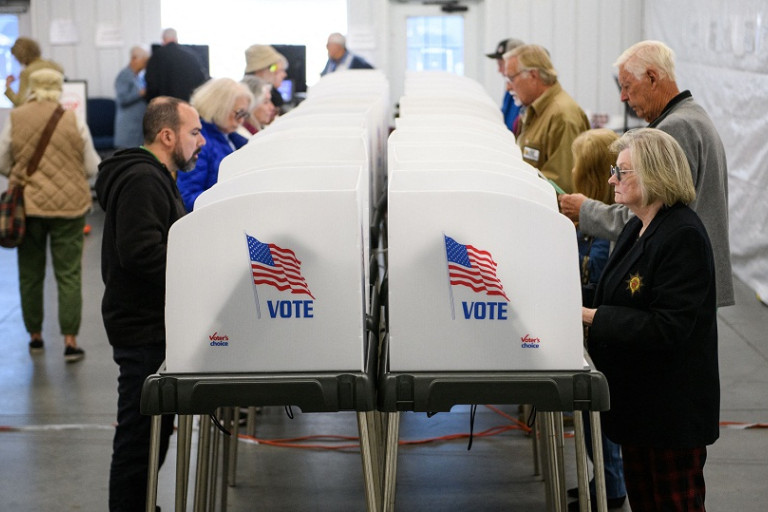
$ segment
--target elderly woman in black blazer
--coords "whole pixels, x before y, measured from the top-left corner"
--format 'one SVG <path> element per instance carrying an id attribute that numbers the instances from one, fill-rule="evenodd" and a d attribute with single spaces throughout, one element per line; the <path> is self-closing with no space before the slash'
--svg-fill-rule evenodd
<path id="1" fill-rule="evenodd" d="M 719 385 L 714 265 L 710 241 L 698 216 L 687 205 L 696 197 L 686 157 L 675 139 L 660 130 L 646 128 L 628 132 L 610 146 L 618 155 L 616 166 L 611 167 L 610 183 L 615 187 L 615 202 L 625 204 L 635 215 L 623 229 L 597 287 L 593 308 L 583 308 L 583 322 L 588 328 L 588 350 L 597 368 L 605 374 L 611 390 L 611 410 L 603 414 L 604 429 L 609 438 L 622 445 L 628 494 L 632 511 L 704 511 L 705 487 L 703 472 L 707 447 L 719 437 Z"/>

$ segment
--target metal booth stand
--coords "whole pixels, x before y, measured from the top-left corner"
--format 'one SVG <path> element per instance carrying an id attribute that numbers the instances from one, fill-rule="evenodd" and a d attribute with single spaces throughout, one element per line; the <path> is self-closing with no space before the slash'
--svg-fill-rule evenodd
<path id="1" fill-rule="evenodd" d="M 542 453 L 547 510 L 557 512 L 566 510 L 565 478 L 564 473 L 562 411 L 574 411 L 578 486 L 582 512 L 590 511 L 585 439 L 581 413 L 588 410 L 593 427 L 592 433 L 596 486 L 597 509 L 601 512 L 607 511 L 599 411 L 609 409 L 609 395 L 607 382 L 603 374 L 588 367 L 583 371 L 445 372 L 388 372 L 387 349 L 385 340 L 379 379 L 379 408 L 384 414 L 384 456 L 383 511 L 393 511 L 395 502 L 400 411 L 447 412 L 456 404 L 533 404 L 539 412 L 538 419 L 541 431 Z"/>
<path id="2" fill-rule="evenodd" d="M 378 345 L 376 340 L 377 332 L 369 336 L 365 371 L 360 373 L 346 372 L 251 374 L 169 374 L 162 371 L 149 377 L 144 384 L 142 394 L 141 413 L 153 416 L 148 480 L 147 511 L 155 512 L 157 492 L 160 414 L 179 414 L 177 445 L 175 511 L 187 511 L 187 499 L 193 415 L 211 415 L 221 408 L 292 405 L 299 407 L 302 412 L 325 412 L 356 411 L 361 450 L 367 510 L 378 511 L 381 498 L 380 456 L 376 449 L 380 444 L 377 433 L 375 376 Z M 216 430 L 212 433 L 207 418 L 201 418 L 194 498 L 194 511 L 215 510 L 216 484 L 220 485 L 222 510 L 226 510 L 226 494 L 228 483 L 229 442 L 237 443 L 236 437 L 231 441 Z M 221 478 L 217 478 L 218 437 L 224 436 Z M 225 411 L 224 427 L 237 423 L 237 417 Z"/>
<path id="3" fill-rule="evenodd" d="M 220 510 L 226 510 L 227 488 L 233 485 L 236 462 L 238 411 L 239 407 L 278 406 L 297 406 L 305 413 L 355 411 L 357 416 L 367 512 L 379 512 L 382 499 L 383 463 L 380 415 L 377 411 L 377 377 L 380 329 L 380 283 L 379 266 L 374 261 L 371 265 L 369 306 L 364 325 L 365 333 L 364 363 L 362 371 L 273 372 L 223 373 L 168 373 L 164 367 L 146 379 L 142 390 L 141 413 L 153 416 L 152 423 L 146 511 L 154 512 L 156 506 L 159 460 L 160 417 L 164 414 L 179 414 L 178 427 L 175 495 L 175 511 L 181 512 L 187 509 L 193 415 L 201 415 L 194 497 L 194 511 L 216 511 L 217 487 L 220 494 Z M 222 419 L 221 424 L 235 436 L 231 439 L 219 431 L 203 416 L 216 415 L 218 410 Z M 372 226 L 375 250 L 381 227 L 381 208 L 376 208 Z M 221 476 L 217 475 L 221 460 Z"/>

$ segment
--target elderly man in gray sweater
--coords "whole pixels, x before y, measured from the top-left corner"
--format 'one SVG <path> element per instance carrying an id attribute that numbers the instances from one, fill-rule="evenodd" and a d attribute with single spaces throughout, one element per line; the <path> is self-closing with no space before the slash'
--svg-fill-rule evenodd
<path id="1" fill-rule="evenodd" d="M 643 41 L 628 48 L 616 61 L 621 97 L 638 115 L 649 123 L 649 127 L 662 130 L 674 137 L 681 146 L 689 162 L 696 191 L 696 200 L 689 206 L 696 211 L 705 226 L 713 248 L 716 270 L 717 304 L 720 307 L 734 304 L 734 293 L 731 267 L 728 225 L 728 180 L 725 150 L 714 124 L 702 107 L 694 101 L 689 91 L 680 92 L 676 83 L 673 51 L 663 43 L 656 41 Z M 564 194 L 559 197 L 561 211 L 574 221 L 578 221 L 581 232 L 588 235 L 615 240 L 632 213 L 622 205 L 607 205 L 578 194 Z"/>

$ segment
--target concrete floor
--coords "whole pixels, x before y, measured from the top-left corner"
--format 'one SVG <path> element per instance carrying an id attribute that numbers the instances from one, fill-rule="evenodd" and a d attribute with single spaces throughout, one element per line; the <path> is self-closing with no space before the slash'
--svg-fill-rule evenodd
<path id="1" fill-rule="evenodd" d="M 15 250 L 0 249 L 0 330 L 4 357 L 0 361 L 0 511 L 106 511 L 108 474 L 116 404 L 116 369 L 101 321 L 100 237 L 103 214 L 97 210 L 88 217 L 94 232 L 86 239 L 84 261 L 84 312 L 79 344 L 88 352 L 85 360 L 76 364 L 64 364 L 63 343 L 56 324 L 55 284 L 50 274 L 46 284 L 45 354 L 29 355 L 18 299 Z M 710 448 L 706 469 L 709 511 L 762 511 L 768 509 L 768 429 L 743 429 L 743 424 L 768 422 L 768 308 L 760 304 L 751 290 L 737 280 L 737 305 L 719 311 L 722 400 L 721 421 L 738 423 L 721 427 L 721 439 Z M 533 474 L 530 441 L 522 431 L 514 430 L 492 437 L 476 438 L 469 452 L 466 439 L 400 447 L 398 460 L 397 511 L 449 510 L 496 511 L 504 510 L 545 511 L 544 483 Z M 229 490 L 229 510 L 310 511 L 359 511 L 365 508 L 360 455 L 357 450 L 306 450 L 240 442 L 237 486 Z M 257 437 L 267 439 L 312 435 L 357 435 L 354 413 L 304 414 L 295 410 L 295 419 L 289 419 L 282 408 L 265 408 L 257 423 Z M 415 440 L 469 432 L 469 415 L 466 406 L 430 418 L 416 413 L 403 414 L 400 440 Z M 173 510 L 175 435 L 167 463 L 161 471 L 158 503 L 165 511 Z M 478 409 L 474 432 L 509 423 L 507 419 L 484 407 Z M 566 440 L 566 478 L 569 487 L 576 484 L 573 438 Z M 508 405 L 504 411 L 515 414 Z"/>

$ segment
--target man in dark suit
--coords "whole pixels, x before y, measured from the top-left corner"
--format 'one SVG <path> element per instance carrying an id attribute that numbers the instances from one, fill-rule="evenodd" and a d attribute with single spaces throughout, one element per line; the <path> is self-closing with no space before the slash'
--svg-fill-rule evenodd
<path id="1" fill-rule="evenodd" d="M 147 64 L 146 71 L 146 98 L 147 102 L 158 96 L 171 96 L 185 101 L 189 101 L 192 91 L 208 79 L 202 64 L 196 55 L 179 45 L 176 30 L 172 28 L 168 28 L 163 31 L 162 38 L 162 46 L 154 50 Z"/>

